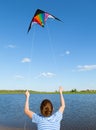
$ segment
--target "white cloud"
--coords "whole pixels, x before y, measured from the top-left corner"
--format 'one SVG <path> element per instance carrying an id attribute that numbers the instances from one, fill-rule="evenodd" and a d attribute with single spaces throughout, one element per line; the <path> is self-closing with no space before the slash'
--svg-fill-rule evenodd
<path id="1" fill-rule="evenodd" d="M 10 44 L 6 47 L 11 48 L 16 48 L 16 46 L 12 44 Z"/>
<path id="2" fill-rule="evenodd" d="M 24 79 L 24 77 L 20 75 L 19 75 L 14 76 L 18 79 Z"/>
<path id="3" fill-rule="evenodd" d="M 42 77 L 51 78 L 55 76 L 56 76 L 56 74 L 49 72 L 43 72 L 41 73 L 40 73 L 39 77 Z"/>
<path id="4" fill-rule="evenodd" d="M 43 72 L 42 74 L 41 72 L 41 76 L 46 77 L 54 77 L 56 75 L 54 73 L 48 72 L 47 73 Z"/>
<path id="5" fill-rule="evenodd" d="M 71 55 L 70 54 L 71 52 L 67 50 L 68 51 L 66 51 L 59 56 Z"/>
<path id="6" fill-rule="evenodd" d="M 84 71 L 95 70 L 96 69 L 96 65 L 83 65 L 85 66 L 78 65 L 77 67 L 78 71 Z"/>
<path id="7" fill-rule="evenodd" d="M 24 58 L 20 61 L 23 63 L 27 63 L 31 62 L 31 59 L 26 57 L 27 58 Z"/>
<path id="8" fill-rule="evenodd" d="M 70 51 L 66 51 L 65 54 L 68 55 L 70 54 Z"/>

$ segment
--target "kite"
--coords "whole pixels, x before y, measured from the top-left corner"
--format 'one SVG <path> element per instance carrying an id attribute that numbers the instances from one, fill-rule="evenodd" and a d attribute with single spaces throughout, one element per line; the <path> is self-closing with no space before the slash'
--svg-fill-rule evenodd
<path id="1" fill-rule="evenodd" d="M 61 20 L 54 16 L 42 10 L 38 9 L 37 9 L 34 15 L 34 16 L 31 21 L 29 26 L 28 31 L 29 32 L 31 28 L 34 23 L 38 24 L 42 27 L 44 27 L 45 24 L 48 18 L 57 19 L 55 20 L 61 21 Z"/>

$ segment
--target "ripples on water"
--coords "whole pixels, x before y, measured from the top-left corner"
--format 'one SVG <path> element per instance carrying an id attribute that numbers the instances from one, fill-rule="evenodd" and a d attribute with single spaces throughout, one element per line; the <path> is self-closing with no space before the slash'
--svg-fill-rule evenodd
<path id="1" fill-rule="evenodd" d="M 63 119 L 61 123 L 61 130 L 96 130 L 96 94 L 67 94 L 65 95 L 64 95 L 66 104 L 65 113 L 64 111 Z M 27 117 L 24 115 L 24 111 L 25 96 L 23 95 L 13 94 L 15 95 L 0 95 L 0 125 L 2 125 L 11 127 L 23 127 L 24 129 L 25 130 L 36 130 L 36 125 L 31 123 L 31 120 Z M 51 100 L 53 103 L 55 112 L 57 110 L 60 104 L 59 97 L 58 93 L 56 96 L 56 94 L 50 95 L 52 94 L 47 95 L 43 94 L 31 94 L 30 97 L 30 110 L 31 108 L 34 112 L 39 113 L 39 106 L 43 99 L 47 98 Z"/>

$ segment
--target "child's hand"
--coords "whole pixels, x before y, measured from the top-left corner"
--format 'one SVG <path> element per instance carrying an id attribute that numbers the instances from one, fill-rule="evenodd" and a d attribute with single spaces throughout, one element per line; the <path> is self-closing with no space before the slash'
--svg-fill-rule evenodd
<path id="1" fill-rule="evenodd" d="M 59 92 L 62 93 L 63 92 L 63 88 L 60 86 L 59 88 Z"/>
<path id="2" fill-rule="evenodd" d="M 25 96 L 28 97 L 30 96 L 30 94 L 28 90 L 25 92 Z"/>

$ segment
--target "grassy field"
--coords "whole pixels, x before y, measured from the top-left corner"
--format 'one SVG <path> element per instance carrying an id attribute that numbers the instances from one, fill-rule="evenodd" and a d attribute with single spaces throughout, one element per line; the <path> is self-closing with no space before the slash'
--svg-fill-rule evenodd
<path id="1" fill-rule="evenodd" d="M 96 94 L 96 90 L 83 90 L 79 91 L 75 89 L 68 91 L 64 91 L 63 94 Z M 25 90 L 0 90 L 0 94 L 24 94 L 25 92 Z M 59 92 L 58 91 L 52 92 L 45 92 L 35 91 L 29 90 L 31 94 L 58 94 Z"/>

